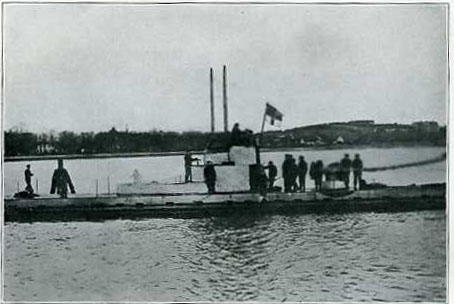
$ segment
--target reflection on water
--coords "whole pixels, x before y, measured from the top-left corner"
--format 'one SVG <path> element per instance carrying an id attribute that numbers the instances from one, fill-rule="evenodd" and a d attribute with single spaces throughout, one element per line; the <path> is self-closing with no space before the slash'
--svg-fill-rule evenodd
<path id="1" fill-rule="evenodd" d="M 273 235 L 266 228 L 271 221 L 271 218 L 267 217 L 261 219 L 252 217 L 243 216 L 232 220 L 225 220 L 225 218 L 214 218 L 208 221 L 201 221 L 190 224 L 189 228 L 195 232 L 197 256 L 195 264 L 190 260 L 188 265 L 199 265 L 202 263 L 201 259 L 206 260 L 210 270 L 206 293 L 210 290 L 215 292 L 213 300 L 223 301 L 223 299 L 240 300 L 253 300 L 259 296 L 260 290 L 256 288 L 254 278 L 261 273 L 266 272 L 268 268 L 267 258 L 269 253 L 268 245 Z"/>
<path id="2" fill-rule="evenodd" d="M 28 224 L 8 223 L 5 228 L 5 300 L 26 301 L 97 300 L 168 301 L 346 301 L 445 301 L 445 217 L 444 210 L 400 213 L 362 213 L 279 216 L 247 215 L 184 220 L 178 219 L 151 219 L 139 221 L 120 220 L 103 222 L 39 223 Z"/>

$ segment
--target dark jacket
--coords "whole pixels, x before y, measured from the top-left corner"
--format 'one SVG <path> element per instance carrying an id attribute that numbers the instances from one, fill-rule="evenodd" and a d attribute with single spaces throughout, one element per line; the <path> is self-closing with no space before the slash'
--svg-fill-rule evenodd
<path id="1" fill-rule="evenodd" d="M 299 162 L 298 167 L 298 175 L 301 176 L 305 176 L 307 174 L 308 166 L 307 168 L 307 163 L 303 160 Z"/>
<path id="2" fill-rule="evenodd" d="M 313 170 L 314 170 L 313 174 L 315 179 L 321 179 L 323 176 L 324 169 L 324 165 L 322 161 L 317 161 L 314 166 Z"/>
<path id="3" fill-rule="evenodd" d="M 282 177 L 285 179 L 290 178 L 291 174 L 291 169 L 292 165 L 291 160 L 290 158 L 286 158 L 283 163 L 282 166 Z"/>
<path id="4" fill-rule="evenodd" d="M 309 175 L 311 179 L 315 179 L 315 162 L 311 162 L 309 171 Z"/>
<path id="5" fill-rule="evenodd" d="M 231 133 L 231 145 L 240 145 L 241 143 L 242 132 L 241 131 L 238 126 L 234 126 Z"/>
<path id="6" fill-rule="evenodd" d="M 204 169 L 204 178 L 206 183 L 213 182 L 217 181 L 216 180 L 216 173 L 215 169 L 213 165 L 206 165 Z"/>
<path id="7" fill-rule="evenodd" d="M 269 179 L 273 179 L 274 180 L 277 175 L 277 167 L 273 164 L 267 167 L 269 171 L 268 172 Z"/>
<path id="8" fill-rule="evenodd" d="M 75 189 L 70 177 L 69 174 L 66 169 L 62 168 L 60 168 L 55 170 L 52 179 L 51 189 L 50 194 L 54 194 L 57 189 L 57 193 L 67 192 L 67 185 L 69 185 L 71 192 L 74 193 Z"/>
<path id="9" fill-rule="evenodd" d="M 298 167 L 294 159 L 292 159 L 291 163 L 290 161 L 290 166 L 289 175 L 290 179 L 295 180 L 297 177 L 299 172 L 298 171 Z"/>
<path id="10" fill-rule="evenodd" d="M 31 183 L 31 176 L 33 176 L 33 174 L 30 169 L 26 169 L 24 172 L 25 178 L 26 183 L 29 184 Z"/>
<path id="11" fill-rule="evenodd" d="M 352 165 L 353 171 L 361 171 L 363 168 L 363 163 L 361 159 L 357 158 L 356 158 L 352 161 Z"/>
<path id="12" fill-rule="evenodd" d="M 340 170 L 343 172 L 349 172 L 351 169 L 352 165 L 352 161 L 348 158 L 343 158 L 340 163 Z"/>

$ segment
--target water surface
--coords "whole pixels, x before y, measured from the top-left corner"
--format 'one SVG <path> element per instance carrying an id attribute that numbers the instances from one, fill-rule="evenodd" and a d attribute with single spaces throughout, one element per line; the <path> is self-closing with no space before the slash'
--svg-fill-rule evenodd
<path id="1" fill-rule="evenodd" d="M 153 219 L 136 221 L 122 220 L 99 222 L 38 223 L 6 223 L 4 267 L 5 299 L 9 301 L 126 301 L 365 301 L 445 301 L 446 258 L 445 211 L 421 211 L 401 213 L 361 213 L 282 216 L 257 216 L 245 214 L 240 216 L 196 219 Z"/>

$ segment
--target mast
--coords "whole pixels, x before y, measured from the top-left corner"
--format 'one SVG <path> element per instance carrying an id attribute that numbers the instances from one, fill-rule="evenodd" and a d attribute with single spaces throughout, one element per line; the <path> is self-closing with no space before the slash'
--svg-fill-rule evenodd
<path id="1" fill-rule="evenodd" d="M 228 114 L 227 95 L 227 74 L 226 65 L 224 65 L 223 68 L 223 101 L 224 119 L 224 132 L 228 133 Z"/>
<path id="2" fill-rule="evenodd" d="M 213 81 L 214 75 L 213 68 L 210 68 L 210 103 L 211 121 L 211 132 L 214 133 L 215 131 L 215 124 L 214 107 L 214 94 Z"/>

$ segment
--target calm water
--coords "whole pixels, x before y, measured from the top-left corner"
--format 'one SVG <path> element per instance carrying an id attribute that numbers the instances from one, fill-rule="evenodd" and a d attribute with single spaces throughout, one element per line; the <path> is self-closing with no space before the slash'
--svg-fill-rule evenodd
<path id="1" fill-rule="evenodd" d="M 425 211 L 401 213 L 361 213 L 285 216 L 251 216 L 192 219 L 157 219 L 136 221 L 122 220 L 98 222 L 42 223 L 23 224 L 7 223 L 5 229 L 5 257 L 4 261 L 5 299 L 9 301 L 113 300 L 180 301 L 219 301 L 223 300 L 292 301 L 445 301 L 445 211 Z"/>
<path id="2" fill-rule="evenodd" d="M 110 301 L 222 301 L 234 300 L 244 301 L 444 301 L 446 277 L 446 220 L 444 210 L 400 213 L 363 213 L 280 216 L 257 216 L 245 214 L 240 216 L 196 219 L 155 219 L 134 221 L 122 220 L 100 222 L 18 223 L 6 223 L 4 231 L 4 282 L 5 299 L 9 301 Z M 129 181 L 133 170 L 137 167 L 145 180 L 179 180 L 183 165 L 181 156 L 154 158 L 105 159 L 99 160 L 74 160 L 65 162 L 79 193 L 93 193 L 98 178 L 101 192 L 107 192 L 107 177 L 111 178 L 112 192 L 116 183 Z M 303 154 L 309 162 L 320 158 L 327 164 L 340 159 L 344 152 L 361 154 L 366 167 L 392 165 L 423 160 L 435 157 L 445 151 L 440 148 L 393 148 L 378 149 L 315 151 L 292 152 L 296 156 Z M 364 174 L 367 180 L 397 185 L 445 182 L 445 162 L 418 167 Z M 19 182 L 22 188 L 25 163 L 5 163 L 4 174 L 5 195 L 13 195 Z M 33 171 L 40 182 L 40 192 L 47 193 L 55 161 L 31 162 Z M 280 165 L 284 152 L 263 153 L 262 162 L 272 160 Z"/>
<path id="3" fill-rule="evenodd" d="M 117 183 L 131 182 L 134 169 L 138 169 L 145 181 L 158 181 L 171 182 L 184 179 L 184 170 L 183 157 L 173 157 L 119 158 L 113 159 L 71 160 L 65 161 L 65 165 L 70 173 L 78 193 L 95 193 L 97 179 L 100 193 L 108 193 L 108 177 L 110 181 L 110 191 L 114 193 Z M 417 148 L 373 148 L 354 150 L 329 150 L 290 152 L 296 157 L 303 154 L 309 163 L 321 158 L 325 164 L 341 160 L 344 153 L 350 153 L 351 157 L 355 153 L 360 153 L 366 167 L 374 167 L 394 165 L 425 160 L 436 157 L 443 153 L 446 149 L 438 147 L 421 147 Z M 369 182 L 375 181 L 391 185 L 402 185 L 441 182 L 445 182 L 446 166 L 444 162 L 417 167 L 412 167 L 389 171 L 375 172 L 365 172 L 362 176 Z M 5 163 L 4 172 L 4 190 L 5 196 L 11 196 L 19 189 L 25 189 L 24 173 L 25 165 L 30 162 Z M 32 183 L 34 187 L 37 178 L 39 181 L 39 194 L 45 194 L 49 193 L 52 174 L 56 166 L 56 161 L 31 161 L 32 170 L 35 175 Z M 266 163 L 272 159 L 277 165 L 279 171 L 286 152 L 269 152 L 262 154 L 262 162 Z M 278 180 L 276 184 L 281 186 L 282 180 Z"/>

